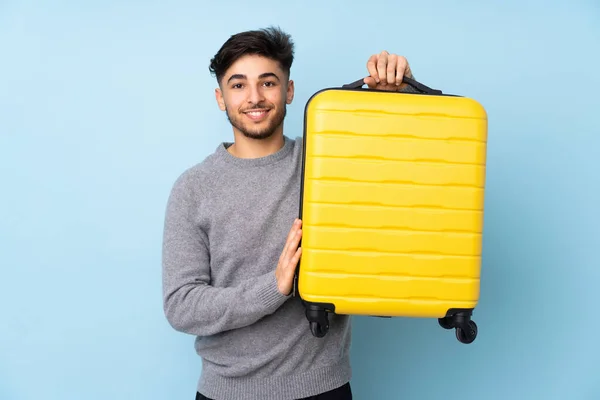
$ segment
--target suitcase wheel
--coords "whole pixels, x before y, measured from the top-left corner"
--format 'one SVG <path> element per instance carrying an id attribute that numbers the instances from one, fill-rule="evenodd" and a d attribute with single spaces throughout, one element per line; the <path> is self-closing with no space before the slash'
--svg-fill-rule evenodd
<path id="1" fill-rule="evenodd" d="M 477 324 L 473 321 L 469 321 L 467 327 L 456 327 L 456 337 L 461 343 L 468 344 L 472 343 L 475 339 L 477 335 Z"/>
<path id="2" fill-rule="evenodd" d="M 317 322 L 310 322 L 310 328 L 313 335 L 314 336 L 318 338 L 322 338 L 323 337 L 327 334 L 328 330 L 328 325 L 324 326 Z"/>
<path id="3" fill-rule="evenodd" d="M 456 337 L 458 341 L 465 344 L 469 344 L 473 342 L 477 336 L 478 328 L 475 322 L 470 319 L 471 313 L 469 312 L 457 312 L 456 314 L 437 319 L 440 326 L 445 329 L 456 329 Z"/>
<path id="4" fill-rule="evenodd" d="M 329 329 L 329 325 L 328 312 L 322 307 L 318 305 L 314 304 L 306 305 L 306 311 L 305 311 L 307 319 L 309 322 L 310 328 L 312 335 L 318 338 L 321 338 L 327 335 Z"/>
<path id="5" fill-rule="evenodd" d="M 443 317 L 445 318 L 439 318 L 438 321 L 440 326 L 445 329 L 453 329 L 454 327 L 452 323 L 451 318 L 447 317 Z"/>

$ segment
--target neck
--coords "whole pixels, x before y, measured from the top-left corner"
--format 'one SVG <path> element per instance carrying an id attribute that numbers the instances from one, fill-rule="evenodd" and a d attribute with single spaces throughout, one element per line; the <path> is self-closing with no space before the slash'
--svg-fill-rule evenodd
<path id="1" fill-rule="evenodd" d="M 284 137 L 282 131 L 279 130 L 270 137 L 266 139 L 255 139 L 249 138 L 238 132 L 234 132 L 234 144 L 228 148 L 229 153 L 239 158 L 244 158 L 248 159 L 265 157 L 275 153 L 281 149 L 284 145 Z"/>

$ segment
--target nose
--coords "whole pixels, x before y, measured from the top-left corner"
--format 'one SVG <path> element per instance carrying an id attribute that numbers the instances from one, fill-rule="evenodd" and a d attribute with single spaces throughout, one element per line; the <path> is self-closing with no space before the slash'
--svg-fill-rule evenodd
<path id="1" fill-rule="evenodd" d="M 249 87 L 248 102 L 253 104 L 257 104 L 264 100 L 263 92 L 262 91 L 262 87 L 259 85 L 250 85 Z"/>

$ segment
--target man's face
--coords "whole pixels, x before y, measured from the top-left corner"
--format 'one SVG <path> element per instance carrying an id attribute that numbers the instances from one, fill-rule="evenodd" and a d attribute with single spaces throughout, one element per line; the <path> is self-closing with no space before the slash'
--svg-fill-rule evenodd
<path id="1" fill-rule="evenodd" d="M 247 137 L 255 139 L 265 139 L 271 137 L 275 132 L 282 133 L 282 125 L 286 112 L 286 104 L 290 104 L 293 98 L 293 81 L 288 81 L 287 77 L 276 61 L 264 57 L 253 55 L 248 55 L 237 60 L 226 72 L 218 89 L 216 89 L 216 96 L 220 109 L 227 112 L 228 118 L 235 130 Z"/>

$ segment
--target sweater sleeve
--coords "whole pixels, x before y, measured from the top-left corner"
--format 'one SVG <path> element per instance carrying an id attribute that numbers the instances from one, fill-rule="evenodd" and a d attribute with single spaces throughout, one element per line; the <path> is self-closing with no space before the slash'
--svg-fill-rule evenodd
<path id="1" fill-rule="evenodd" d="M 263 317 L 276 311 L 289 297 L 279 292 L 274 271 L 252 278 L 234 287 L 213 287 L 210 283 L 210 257 L 206 235 L 196 223 L 195 214 L 198 207 L 197 201 L 192 195 L 182 176 L 175 184 L 168 199 L 164 224 L 162 265 L 163 277 L 163 306 L 167 320 L 174 329 L 186 333 L 201 336 L 206 336 L 250 325 Z"/>

